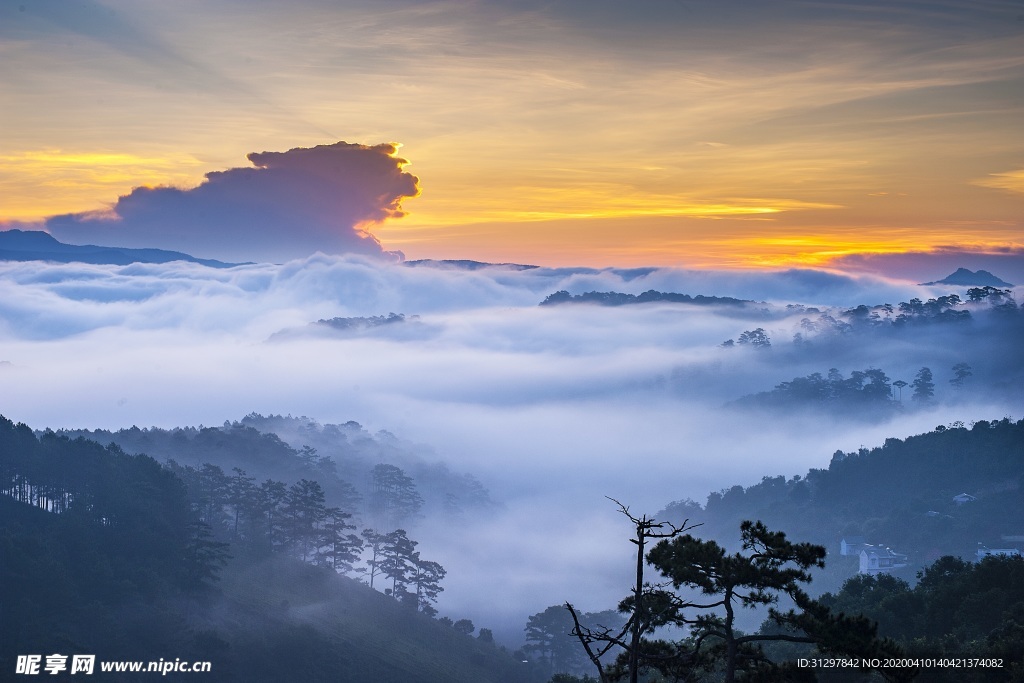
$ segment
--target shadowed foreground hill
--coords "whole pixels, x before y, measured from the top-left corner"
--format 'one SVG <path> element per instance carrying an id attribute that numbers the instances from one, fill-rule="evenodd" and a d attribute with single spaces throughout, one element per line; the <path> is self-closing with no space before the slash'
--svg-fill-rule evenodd
<path id="1" fill-rule="evenodd" d="M 73 440 L 48 432 L 37 437 L 29 428 L 0 417 L 0 670 L 3 681 L 14 672 L 18 654 L 94 654 L 98 661 L 123 660 L 210 661 L 215 681 L 340 681 L 388 683 L 532 682 L 526 666 L 492 643 L 466 635 L 326 567 L 315 567 L 281 555 L 252 560 L 244 552 L 229 560 L 230 547 L 211 539 L 194 517 L 182 482 L 155 460 L 83 439 Z M 104 673 L 97 672 L 98 680 L 137 680 L 139 675 Z"/>

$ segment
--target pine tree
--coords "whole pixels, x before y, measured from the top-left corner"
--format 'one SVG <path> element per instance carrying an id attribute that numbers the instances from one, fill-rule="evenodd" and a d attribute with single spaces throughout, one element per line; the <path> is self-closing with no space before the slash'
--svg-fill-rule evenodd
<path id="1" fill-rule="evenodd" d="M 325 549 L 322 556 L 325 563 L 336 571 L 347 573 L 353 572 L 363 550 L 363 539 L 352 533 L 345 533 L 357 527 L 349 522 L 353 516 L 337 508 L 327 508 L 322 530 L 321 546 Z"/>
<path id="2" fill-rule="evenodd" d="M 324 501 L 324 492 L 317 481 L 303 479 L 289 487 L 283 511 L 284 515 L 287 544 L 303 561 L 316 561 L 320 556 L 322 526 L 327 516 L 327 511 Z"/>
<path id="3" fill-rule="evenodd" d="M 412 521 L 417 517 L 424 501 L 417 491 L 413 480 L 401 469 L 395 466 L 386 464 L 379 464 L 371 470 L 372 482 L 372 493 L 370 501 L 370 511 L 376 522 L 378 528 L 393 530 L 407 522 Z"/>
<path id="4" fill-rule="evenodd" d="M 921 367 L 912 383 L 913 391 L 912 399 L 922 403 L 927 403 L 933 398 L 935 386 L 933 382 L 933 376 L 931 370 L 926 367 Z"/>

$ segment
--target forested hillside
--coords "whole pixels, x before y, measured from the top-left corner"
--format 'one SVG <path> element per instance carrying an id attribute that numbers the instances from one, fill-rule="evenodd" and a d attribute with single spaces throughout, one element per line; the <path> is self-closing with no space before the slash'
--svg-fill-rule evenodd
<path id="1" fill-rule="evenodd" d="M 952 668 L 932 667 L 920 676 L 921 681 L 1024 681 L 1024 557 L 990 556 L 975 564 L 947 555 L 925 568 L 914 587 L 899 578 L 885 574 L 852 577 L 837 593 L 823 595 L 822 602 L 834 610 L 864 615 L 878 623 L 879 633 L 900 643 L 910 657 L 981 659 L 997 665 L 990 668 Z"/>
<path id="2" fill-rule="evenodd" d="M 910 557 L 909 575 L 946 554 L 973 558 L 980 544 L 991 547 L 1005 545 L 1004 537 L 1024 536 L 1024 421 L 977 421 L 969 427 L 958 423 L 903 440 L 890 437 L 882 446 L 851 452 L 835 452 L 827 469 L 813 469 L 801 476 L 767 476 L 758 484 L 744 488 L 739 485 L 710 494 L 703 506 L 691 501 L 676 501 L 656 516 L 675 520 L 686 518 L 703 522 L 700 535 L 711 538 L 730 538 L 740 521 L 746 519 L 762 520 L 771 528 L 784 529 L 789 535 L 826 546 L 831 554 L 827 570 L 814 586 L 818 590 L 835 589 L 856 570 L 856 558 L 839 557 L 839 541 L 844 537 L 862 536 L 867 543 L 888 546 Z M 976 500 L 958 504 L 953 498 L 965 492 Z"/>
<path id="3" fill-rule="evenodd" d="M 422 515 L 457 517 L 465 513 L 483 514 L 497 506 L 486 489 L 473 475 L 451 472 L 429 449 L 406 442 L 383 430 L 372 435 L 356 422 L 322 425 L 309 418 L 273 415 L 267 416 L 251 413 L 240 421 L 226 422 L 220 427 L 184 427 L 169 429 L 133 427 L 116 431 L 100 430 L 67 430 L 59 433 L 72 438 L 82 436 L 104 444 L 115 443 L 129 453 L 144 453 L 165 462 L 174 461 L 177 465 L 197 467 L 213 464 L 229 475 L 236 467 L 258 482 L 268 478 L 289 482 L 308 479 L 321 483 L 328 504 L 340 506 L 366 520 L 374 516 L 374 495 L 379 485 L 373 470 L 381 464 L 399 468 L 421 500 L 411 516 Z M 414 524 L 414 518 L 402 522 Z"/>
<path id="4" fill-rule="evenodd" d="M 0 671 L 12 672 L 16 655 L 30 653 L 95 654 L 99 660 L 155 660 L 163 658 L 213 662 L 217 681 L 484 681 L 535 681 L 537 673 L 496 646 L 485 628 L 475 637 L 472 623 L 431 618 L 429 588 L 419 589 L 425 578 L 409 565 L 385 566 L 387 539 L 369 571 L 391 589 L 388 596 L 338 572 L 347 569 L 322 533 L 350 528 L 342 511 L 330 512 L 310 480 L 268 488 L 282 493 L 278 506 L 258 512 L 228 498 L 218 503 L 196 485 L 213 481 L 208 471 L 191 469 L 192 482 L 178 478 L 190 468 L 166 468 L 148 456 L 127 454 L 119 448 L 45 432 L 38 437 L 27 427 L 0 417 L 0 642 Z M 406 536 L 407 560 L 420 558 Z M 243 527 L 232 527 L 231 512 L 238 512 Z M 357 560 L 349 555 L 347 570 Z"/>

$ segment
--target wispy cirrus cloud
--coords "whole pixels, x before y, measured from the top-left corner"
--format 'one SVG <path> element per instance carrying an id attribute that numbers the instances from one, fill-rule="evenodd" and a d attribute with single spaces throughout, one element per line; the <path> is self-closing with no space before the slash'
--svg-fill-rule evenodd
<path id="1" fill-rule="evenodd" d="M 975 180 L 974 184 L 980 186 L 1004 190 L 1017 193 L 1024 193 L 1024 169 L 1019 169 L 1015 170 L 991 174 L 987 177 Z"/>

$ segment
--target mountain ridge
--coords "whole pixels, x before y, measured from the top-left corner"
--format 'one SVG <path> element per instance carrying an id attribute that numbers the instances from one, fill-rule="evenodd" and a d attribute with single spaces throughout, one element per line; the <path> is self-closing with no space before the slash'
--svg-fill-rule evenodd
<path id="1" fill-rule="evenodd" d="M 61 242 L 44 231 L 26 231 L 18 229 L 0 231 L 0 261 L 48 261 L 62 263 L 78 262 L 101 265 L 128 265 L 132 263 L 166 263 L 176 261 L 184 261 L 216 268 L 230 268 L 241 264 L 224 262 L 212 259 L 201 259 L 182 252 L 151 248 L 130 248 L 93 245 L 74 245 Z"/>
<path id="2" fill-rule="evenodd" d="M 960 267 L 955 272 L 940 280 L 931 282 L 921 283 L 923 286 L 946 285 L 977 286 L 1010 287 L 1015 286 L 999 278 L 990 272 L 985 270 L 972 271 L 966 268 Z"/>

